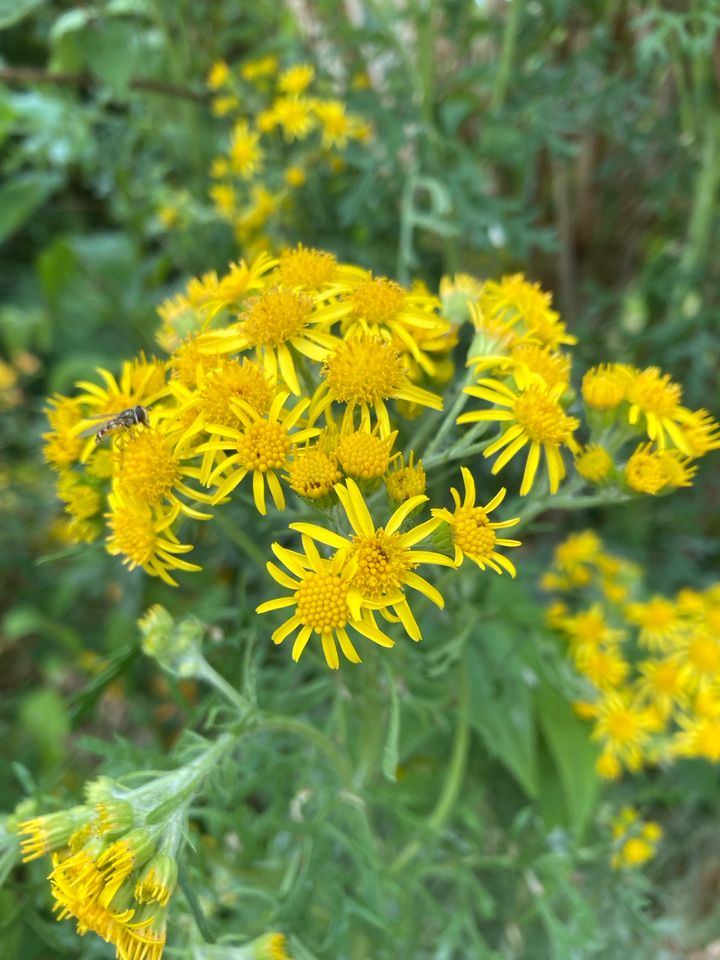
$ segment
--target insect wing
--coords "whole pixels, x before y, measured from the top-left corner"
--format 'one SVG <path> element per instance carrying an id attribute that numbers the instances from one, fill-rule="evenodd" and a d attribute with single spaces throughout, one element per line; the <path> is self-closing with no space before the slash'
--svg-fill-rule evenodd
<path id="1" fill-rule="evenodd" d="M 93 426 L 87 428 L 77 435 L 79 439 L 86 438 L 95 435 L 101 430 L 112 429 L 113 426 L 117 425 L 117 418 L 113 418 L 109 419 L 105 418 L 104 422 L 101 422 L 101 418 L 98 418 L 98 422 Z"/>

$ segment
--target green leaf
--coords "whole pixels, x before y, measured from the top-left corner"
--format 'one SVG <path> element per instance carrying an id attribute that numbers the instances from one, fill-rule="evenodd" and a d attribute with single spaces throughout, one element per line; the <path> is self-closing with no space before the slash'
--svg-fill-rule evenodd
<path id="1" fill-rule="evenodd" d="M 468 646 L 468 662 L 470 685 L 470 723 L 481 736 L 489 753 L 505 766 L 529 797 L 536 798 L 538 793 L 537 742 L 533 695 L 520 669 L 512 670 L 506 656 L 504 662 L 493 658 L 491 645 L 480 641 L 479 637 L 474 641 L 471 637 Z M 512 649 L 512 635 L 498 624 L 492 623 L 494 653 L 498 656 L 501 648 Z"/>
<path id="2" fill-rule="evenodd" d="M 0 30 L 10 27 L 31 13 L 34 9 L 42 4 L 45 0 L 0 0 Z"/>
<path id="3" fill-rule="evenodd" d="M 140 50 L 137 25 L 129 21 L 115 20 L 104 23 L 101 29 L 87 29 L 81 36 L 82 51 L 89 69 L 116 94 L 122 94 L 127 91 L 131 78 L 139 65 L 137 61 Z"/>
<path id="4" fill-rule="evenodd" d="M 385 777 L 389 780 L 394 782 L 397 778 L 397 772 L 399 749 L 400 719 L 400 704 L 396 685 L 388 670 L 388 679 L 390 694 L 390 712 L 385 743 L 382 756 L 382 770 Z"/>
<path id="5" fill-rule="evenodd" d="M 0 243 L 4 242 L 18 229 L 23 226 L 36 210 L 60 185 L 62 179 L 58 174 L 33 172 L 19 175 L 0 188 Z"/>
<path id="6" fill-rule="evenodd" d="M 562 792 L 568 825 L 579 832 L 583 830 L 596 804 L 599 792 L 599 781 L 595 768 L 597 750 L 590 741 L 588 724 L 584 722 L 575 714 L 569 701 L 554 690 L 546 680 L 542 680 L 536 692 L 537 715 L 541 732 L 554 763 Z"/>
<path id="7" fill-rule="evenodd" d="M 56 691 L 49 689 L 37 689 L 27 694 L 20 707 L 20 721 L 23 728 L 37 744 L 45 762 L 50 766 L 58 761 L 63 754 L 65 747 L 65 741 L 70 731 L 70 723 L 64 701 Z"/>

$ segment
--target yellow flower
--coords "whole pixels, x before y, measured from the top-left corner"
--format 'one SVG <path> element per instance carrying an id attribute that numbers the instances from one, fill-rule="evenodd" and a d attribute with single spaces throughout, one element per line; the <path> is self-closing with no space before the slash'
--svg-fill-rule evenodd
<path id="1" fill-rule="evenodd" d="M 288 141 L 305 139 L 311 132 L 316 124 L 312 114 L 310 101 L 300 96 L 291 95 L 277 98 L 272 105 L 271 110 L 275 123 L 283 128 L 285 139 Z"/>
<path id="2" fill-rule="evenodd" d="M 669 489 L 691 486 L 696 469 L 678 450 L 651 450 L 651 443 L 639 445 L 628 461 L 625 468 L 625 480 L 629 488 L 635 492 L 653 495 Z"/>
<path id="3" fill-rule="evenodd" d="M 209 500 L 206 494 L 191 489 L 184 482 L 185 477 L 199 478 L 199 468 L 182 463 L 183 458 L 175 447 L 172 439 L 159 428 L 153 429 L 137 429 L 119 440 L 117 448 L 116 467 L 114 478 L 114 487 L 124 499 L 158 508 L 158 514 L 165 512 L 167 503 L 176 514 L 178 510 L 185 515 L 197 519 L 210 519 L 210 515 L 199 511 L 182 500 L 179 495 L 194 500 Z"/>
<path id="4" fill-rule="evenodd" d="M 701 457 L 713 450 L 720 449 L 720 425 L 707 410 L 702 409 L 690 412 L 685 418 L 680 427 L 685 443 L 685 448 L 691 457 Z"/>
<path id="5" fill-rule="evenodd" d="M 366 430 L 371 428 L 370 412 L 374 412 L 380 427 L 380 435 L 386 437 L 392 432 L 386 401 L 392 399 L 405 400 L 435 409 L 442 409 L 442 399 L 437 395 L 414 385 L 409 380 L 403 359 L 392 343 L 378 337 L 361 335 L 345 338 L 327 355 L 322 370 L 324 381 L 316 393 L 314 406 L 318 414 L 335 402 L 347 404 L 344 423 L 352 423 L 354 410 L 359 407 L 361 424 Z"/>
<path id="6" fill-rule="evenodd" d="M 550 493 L 556 493 L 566 470 L 560 450 L 565 445 L 574 453 L 579 449 L 572 433 L 579 427 L 579 421 L 565 413 L 559 402 L 562 385 L 551 388 L 534 384 L 517 393 L 499 381 L 491 379 L 481 379 L 476 386 L 465 388 L 466 393 L 505 409 L 474 411 L 460 415 L 457 420 L 458 424 L 490 421 L 511 422 L 503 434 L 484 451 L 484 456 L 490 456 L 502 450 L 491 471 L 494 475 L 527 445 L 530 445 L 520 491 L 521 497 L 529 493 L 538 470 L 540 455 L 544 450 L 548 473 Z"/>
<path id="7" fill-rule="evenodd" d="M 661 717 L 667 718 L 678 704 L 684 705 L 687 701 L 688 689 L 692 679 L 691 667 L 676 656 L 664 658 L 643 661 L 638 665 L 639 677 L 636 685 L 640 698 L 656 709 Z"/>
<path id="8" fill-rule="evenodd" d="M 682 730 L 673 737 L 672 753 L 676 756 L 691 757 L 702 757 L 713 763 L 720 763 L 720 716 L 681 715 L 677 719 Z"/>
<path id="9" fill-rule="evenodd" d="M 226 219 L 232 219 L 237 207 L 237 197 L 236 192 L 233 186 L 229 184 L 218 183 L 211 186 L 208 192 L 217 212 Z"/>
<path id="10" fill-rule="evenodd" d="M 575 458 L 574 464 L 577 472 L 584 479 L 591 483 L 599 484 L 608 479 L 611 475 L 614 468 L 614 463 L 612 457 L 604 447 L 596 444 L 590 444 L 579 451 Z"/>
<path id="11" fill-rule="evenodd" d="M 318 428 L 295 429 L 302 414 L 309 404 L 309 399 L 301 400 L 291 412 L 283 409 L 289 394 L 283 391 L 275 397 L 266 416 L 260 415 L 253 407 L 241 400 L 233 401 L 232 406 L 243 426 L 242 430 L 218 424 L 208 424 L 207 431 L 218 438 L 199 447 L 198 452 L 210 451 L 221 455 L 219 464 L 203 479 L 207 486 L 217 483 L 224 473 L 231 472 L 222 479 L 212 501 L 217 503 L 229 495 L 250 472 L 253 477 L 253 494 L 256 507 L 262 515 L 266 515 L 266 502 L 265 485 L 267 484 L 276 507 L 282 511 L 285 507 L 285 499 L 278 475 L 281 470 L 287 471 L 293 447 L 320 433 Z"/>
<path id="12" fill-rule="evenodd" d="M 402 526 L 412 512 L 428 499 L 423 496 L 411 498 L 396 509 L 384 527 L 376 528 L 369 510 L 359 489 L 351 478 L 343 484 L 337 484 L 335 489 L 353 533 L 350 539 L 316 524 L 294 523 L 289 527 L 347 556 L 353 567 L 351 583 L 364 602 L 372 604 L 379 609 L 389 608 L 402 623 L 410 637 L 416 641 L 422 638 L 404 593 L 407 587 L 419 591 L 441 609 L 444 605 L 444 599 L 438 590 L 414 571 L 421 564 L 455 565 L 450 558 L 435 552 L 410 549 L 431 534 L 442 522 L 440 518 L 432 518 L 405 532 L 400 532 Z"/>
<path id="13" fill-rule="evenodd" d="M 392 341 L 398 350 L 409 355 L 428 374 L 435 373 L 435 365 L 428 353 L 439 348 L 451 349 L 454 341 L 442 342 L 453 331 L 450 323 L 435 312 L 439 302 L 426 293 L 409 293 L 395 282 L 383 277 L 375 278 L 367 273 L 352 289 L 320 310 L 320 317 L 330 324 L 342 320 L 342 332 L 345 337 L 373 336 Z"/>
<path id="14" fill-rule="evenodd" d="M 101 414 L 109 417 L 137 405 L 150 406 L 167 392 L 166 383 L 167 363 L 156 359 L 147 360 L 141 353 L 137 359 L 123 362 L 120 378 L 116 379 L 113 374 L 102 368 L 97 368 L 97 372 L 104 382 L 104 387 L 88 381 L 79 381 L 77 386 L 86 391 L 75 399 L 90 408 L 93 414 Z"/>
<path id="15" fill-rule="evenodd" d="M 291 165 L 285 170 L 284 177 L 286 183 L 293 188 L 298 188 L 304 185 L 306 181 L 306 174 L 304 169 L 298 165 Z"/>
<path id="16" fill-rule="evenodd" d="M 297 64 L 287 69 L 281 73 L 278 79 L 278 89 L 284 93 L 297 95 L 303 93 L 313 81 L 315 73 L 314 67 L 310 64 Z"/>
<path id="17" fill-rule="evenodd" d="M 607 623 L 604 611 L 600 604 L 595 604 L 591 607 L 580 611 L 573 616 L 567 616 L 559 625 L 569 642 L 571 650 L 575 659 L 586 658 L 600 651 L 603 647 L 613 649 L 624 636 L 624 631 L 613 628 Z"/>
<path id="18" fill-rule="evenodd" d="M 313 633 L 320 637 L 326 662 L 331 669 L 339 668 L 338 644 L 343 655 L 354 664 L 361 660 L 347 632 L 348 627 L 383 647 L 392 647 L 395 643 L 377 627 L 370 611 L 364 609 L 360 591 L 351 584 L 358 563 L 350 561 L 343 552 L 336 553 L 332 560 L 322 559 L 311 539 L 303 537 L 304 554 L 296 553 L 273 543 L 273 551 L 292 576 L 286 573 L 273 562 L 267 564 L 268 573 L 282 586 L 291 591 L 290 595 L 261 603 L 255 610 L 260 613 L 293 607 L 295 612 L 272 634 L 273 643 L 280 644 L 298 629 L 292 648 L 292 659 L 298 661 Z"/>
<path id="19" fill-rule="evenodd" d="M 43 434 L 44 446 L 44 458 L 53 468 L 60 471 L 65 470 L 79 461 L 84 442 L 78 435 L 80 425 L 83 420 L 82 410 L 78 400 L 56 395 L 50 401 L 51 406 L 45 410 L 52 430 Z"/>
<path id="20" fill-rule="evenodd" d="M 261 58 L 249 61 L 242 65 L 241 70 L 241 74 L 244 79 L 250 82 L 260 78 L 271 76 L 276 73 L 278 66 L 278 59 L 273 55 L 268 55 Z"/>
<path id="21" fill-rule="evenodd" d="M 326 148 L 336 147 L 342 149 L 346 147 L 352 128 L 351 120 L 346 113 L 344 104 L 338 100 L 315 100 L 312 105 L 316 116 L 319 120 L 322 133 L 322 144 Z"/>
<path id="22" fill-rule="evenodd" d="M 315 309 L 315 297 L 301 291 L 273 285 L 245 305 L 240 322 L 224 329 L 205 334 L 200 347 L 208 353 L 233 353 L 254 348 L 259 362 L 263 365 L 267 374 L 274 381 L 280 376 L 290 391 L 296 395 L 301 393 L 292 350 L 315 360 L 322 360 L 337 341 L 329 334 L 314 328 L 320 321 Z"/>
<path id="23" fill-rule="evenodd" d="M 566 332 L 565 325 L 559 320 L 559 314 L 551 308 L 551 295 L 542 291 L 539 284 L 527 282 L 522 274 L 503 276 L 499 282 L 490 280 L 484 283 L 481 293 L 478 306 L 481 315 L 488 318 L 493 324 L 521 325 L 525 328 L 524 332 L 545 345 L 554 348 L 564 344 L 574 344 L 578 339 Z"/>
<path id="24" fill-rule="evenodd" d="M 633 701 L 629 692 L 614 691 L 606 694 L 596 705 L 595 725 L 591 737 L 602 742 L 605 750 L 611 751 L 619 761 L 631 771 L 638 770 L 642 765 L 651 734 L 657 730 L 658 722 L 655 712 L 639 705 L 638 701 Z"/>
<path id="25" fill-rule="evenodd" d="M 229 155 L 232 171 L 244 179 L 250 179 L 261 169 L 263 161 L 263 151 L 259 144 L 260 134 L 251 130 L 246 120 L 240 120 L 234 125 L 230 142 Z"/>
<path id="26" fill-rule="evenodd" d="M 656 441 L 661 450 L 666 444 L 666 435 L 677 448 L 687 456 L 691 456 L 692 451 L 681 428 L 682 424 L 694 422 L 692 412 L 681 406 L 682 387 L 671 380 L 670 376 L 662 373 L 657 367 L 650 367 L 642 371 L 636 372 L 628 387 L 627 398 L 630 404 L 628 419 L 631 425 L 638 424 L 643 417 L 649 440 Z"/>
<path id="27" fill-rule="evenodd" d="M 640 628 L 639 643 L 650 650 L 666 652 L 675 648 L 685 628 L 685 624 L 674 603 L 663 596 L 656 595 L 646 602 L 634 602 L 627 605 L 624 612 L 628 622 Z"/>
<path id="28" fill-rule="evenodd" d="M 224 157 L 216 157 L 212 162 L 210 169 L 210 176 L 214 179 L 221 179 L 229 175 L 229 165 L 227 159 Z"/>
<path id="29" fill-rule="evenodd" d="M 389 497 L 397 503 L 401 503 L 413 497 L 425 494 L 427 484 L 425 471 L 420 460 L 415 465 L 413 452 L 411 450 L 407 467 L 404 462 L 404 456 L 395 462 L 385 478 L 385 484 Z"/>
<path id="30" fill-rule="evenodd" d="M 397 430 L 384 439 L 378 436 L 377 424 L 373 431 L 361 430 L 344 431 L 340 436 L 335 451 L 337 459 L 346 475 L 366 480 L 374 479 L 382 476 L 386 471 L 391 460 L 391 450 L 397 436 Z"/>
<path id="31" fill-rule="evenodd" d="M 303 448 L 296 450 L 294 457 L 288 468 L 287 479 L 291 489 L 306 499 L 315 501 L 328 497 L 333 491 L 334 487 L 343 477 L 335 454 L 319 445 Z"/>
<path id="32" fill-rule="evenodd" d="M 367 271 L 349 264 L 339 264 L 335 256 L 325 251 L 305 247 L 300 245 L 282 252 L 278 260 L 277 277 L 282 287 L 297 288 L 318 293 L 330 291 L 334 294 L 345 293 L 364 279 Z"/>
<path id="33" fill-rule="evenodd" d="M 630 666 L 619 653 L 613 650 L 599 649 L 591 649 L 586 647 L 578 649 L 575 659 L 575 663 L 579 673 L 586 677 L 599 690 L 606 691 L 619 687 L 627 677 L 630 670 Z"/>
<path id="34" fill-rule="evenodd" d="M 65 502 L 65 510 L 72 518 L 69 529 L 70 533 L 76 541 L 92 542 L 100 533 L 101 525 L 98 521 L 103 508 L 103 498 L 98 488 L 84 481 L 82 474 L 76 472 L 66 471 L 59 478 L 57 490 L 58 497 Z"/>
<path id="35" fill-rule="evenodd" d="M 590 408 L 601 411 L 615 410 L 626 399 L 629 387 L 635 372 L 631 367 L 623 364 L 602 364 L 588 370 L 582 379 L 582 394 L 585 404 Z"/>
<path id="36" fill-rule="evenodd" d="M 170 585 L 177 586 L 176 582 L 170 575 L 169 570 L 199 571 L 201 567 L 182 559 L 181 555 L 193 550 L 193 545 L 180 543 L 170 526 L 180 509 L 175 507 L 169 514 L 157 516 L 149 506 L 125 499 L 117 490 L 109 495 L 110 512 L 105 516 L 111 529 L 106 548 L 111 555 L 121 555 L 125 565 L 132 569 L 141 566 L 150 576 L 157 576 Z"/>
<path id="37" fill-rule="evenodd" d="M 207 77 L 207 86 L 212 90 L 217 90 L 226 85 L 230 76 L 230 69 L 227 63 L 223 59 L 213 63 Z"/>
<path id="38" fill-rule="evenodd" d="M 211 103 L 211 110 L 214 116 L 223 117 L 235 110 L 240 106 L 240 102 L 237 96 L 233 95 L 214 97 Z"/>
<path id="39" fill-rule="evenodd" d="M 503 501 L 507 490 L 501 489 L 491 501 L 483 507 L 475 505 L 476 494 L 475 481 L 469 469 L 462 467 L 461 472 L 465 488 L 465 495 L 462 501 L 456 488 L 450 488 L 455 507 L 454 513 L 445 508 L 432 510 L 432 516 L 441 519 L 451 527 L 456 566 L 460 566 L 466 556 L 484 570 L 489 567 L 500 575 L 505 569 L 512 577 L 516 577 L 516 568 L 510 560 L 495 549 L 499 546 L 508 547 L 516 547 L 522 544 L 518 540 L 498 538 L 495 530 L 511 527 L 519 523 L 519 517 L 499 522 L 490 522 L 488 515 Z"/>

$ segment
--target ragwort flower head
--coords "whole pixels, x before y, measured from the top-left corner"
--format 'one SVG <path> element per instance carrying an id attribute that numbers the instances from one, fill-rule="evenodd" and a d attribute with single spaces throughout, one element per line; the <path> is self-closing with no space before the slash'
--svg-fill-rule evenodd
<path id="1" fill-rule="evenodd" d="M 602 364 L 588 370 L 583 377 L 582 386 L 582 394 L 585 404 L 590 408 L 600 411 L 609 411 L 617 409 L 626 398 L 635 372 L 632 367 L 622 364 Z"/>
<path id="2" fill-rule="evenodd" d="M 412 384 L 408 378 L 403 358 L 392 343 L 377 336 L 358 335 L 341 341 L 326 357 L 322 371 L 325 383 L 319 388 L 315 405 L 318 413 L 328 408 L 333 401 L 347 404 L 346 421 L 352 424 L 354 409 L 359 408 L 361 415 L 361 424 L 366 430 L 372 427 L 370 415 L 373 410 L 381 430 L 379 435 L 386 438 L 392 432 L 386 402 L 392 399 L 405 400 L 435 409 L 442 409 L 442 400 L 439 396 Z"/>
<path id="3" fill-rule="evenodd" d="M 537 473 L 541 454 L 544 450 L 548 473 L 550 493 L 556 493 L 566 470 L 560 449 L 563 445 L 575 453 L 579 448 L 572 434 L 580 425 L 577 419 L 566 414 L 559 402 L 562 384 L 551 389 L 543 385 L 533 384 L 517 393 L 501 382 L 493 379 L 481 379 L 476 386 L 465 388 L 465 392 L 472 396 L 488 401 L 501 409 L 474 411 L 459 415 L 457 423 L 473 423 L 487 421 L 510 422 L 507 430 L 483 452 L 486 457 L 502 451 L 493 465 L 492 473 L 496 474 L 519 452 L 529 444 L 529 450 L 520 491 L 521 497 L 529 493 Z"/>
<path id="4" fill-rule="evenodd" d="M 377 424 L 372 432 L 364 429 L 345 431 L 340 435 L 335 449 L 336 457 L 346 475 L 365 480 L 371 480 L 384 475 L 392 458 L 391 451 L 397 436 L 397 430 L 384 439 L 378 436 Z"/>
<path id="5" fill-rule="evenodd" d="M 213 331 L 203 338 L 202 349 L 210 353 L 235 353 L 254 348 L 259 362 L 274 383 L 280 376 L 289 390 L 297 396 L 301 393 L 293 356 L 293 350 L 316 361 L 323 359 L 337 341 L 331 335 L 315 328 L 319 322 L 319 316 L 315 310 L 315 298 L 302 290 L 273 285 L 244 305 L 241 322 L 221 331 Z"/>
<path id="6" fill-rule="evenodd" d="M 598 484 L 602 483 L 611 477 L 614 469 L 614 463 L 612 457 L 604 447 L 596 444 L 590 444 L 577 453 L 574 461 L 575 469 L 581 477 L 591 483 Z"/>
<path id="7" fill-rule="evenodd" d="M 318 292 L 331 289 L 335 292 L 344 292 L 365 277 L 365 272 L 361 268 L 346 264 L 338 264 L 336 257 L 328 252 L 306 247 L 300 244 L 296 247 L 286 250 L 280 255 L 277 270 L 277 279 L 282 286 L 292 289 L 303 289 Z"/>
<path id="8" fill-rule="evenodd" d="M 651 443 L 639 445 L 628 461 L 625 468 L 625 482 L 632 491 L 652 495 L 680 487 L 691 486 L 693 477 L 697 468 L 677 450 L 653 450 Z"/>
<path id="9" fill-rule="evenodd" d="M 120 555 L 124 564 L 132 570 L 140 565 L 150 576 L 157 576 L 170 585 L 177 586 L 176 582 L 170 574 L 170 570 L 199 571 L 202 567 L 182 559 L 182 555 L 191 551 L 194 546 L 181 543 L 171 529 L 171 525 L 180 509 L 175 507 L 169 514 L 157 514 L 149 505 L 128 499 L 119 491 L 115 491 L 109 495 L 110 512 L 106 514 L 110 532 L 106 548 L 111 555 Z"/>
<path id="10" fill-rule="evenodd" d="M 318 434 L 319 428 L 295 429 L 302 414 L 310 403 L 308 399 L 302 400 L 291 410 L 285 410 L 284 406 L 289 394 L 282 391 L 274 400 L 267 415 L 263 417 L 249 405 L 241 401 L 234 401 L 234 409 L 242 423 L 242 429 L 209 424 L 207 431 L 217 438 L 199 446 L 198 452 L 211 453 L 220 460 L 211 473 L 202 476 L 207 487 L 220 482 L 212 502 L 217 503 L 229 495 L 250 472 L 253 476 L 253 493 L 255 505 L 261 514 L 266 514 L 266 483 L 276 507 L 282 511 L 285 507 L 285 499 L 278 473 L 288 470 L 292 449 Z"/>
<path id="11" fill-rule="evenodd" d="M 280 644 L 297 630 L 292 650 L 292 659 L 298 661 L 312 635 L 317 634 L 320 638 L 325 659 L 330 669 L 339 669 L 338 644 L 344 656 L 353 663 L 360 662 L 360 657 L 348 633 L 348 627 L 382 647 L 392 647 L 395 643 L 377 627 L 370 610 L 364 608 L 360 591 L 351 583 L 357 565 L 340 551 L 330 560 L 321 558 L 311 538 L 303 537 L 303 553 L 296 553 L 273 543 L 273 551 L 289 572 L 289 574 L 270 561 L 267 565 L 268 573 L 282 586 L 291 591 L 291 595 L 264 602 L 255 609 L 259 613 L 294 607 L 294 612 L 272 635 L 273 643 Z"/>
<path id="12" fill-rule="evenodd" d="M 682 390 L 680 385 L 673 382 L 668 374 L 664 374 L 656 367 L 650 367 L 642 371 L 636 372 L 628 387 L 627 398 L 630 404 L 628 419 L 632 426 L 644 420 L 649 439 L 656 442 L 661 449 L 666 446 L 667 439 L 687 456 L 692 454 L 680 425 L 686 422 L 692 422 L 692 412 L 681 406 Z"/>
<path id="13" fill-rule="evenodd" d="M 336 455 L 319 444 L 311 447 L 298 448 L 295 452 L 294 457 L 288 468 L 287 479 L 291 489 L 304 498 L 312 501 L 323 500 L 332 494 L 335 484 L 341 481 L 342 473 Z"/>
<path id="14" fill-rule="evenodd" d="M 414 463 L 414 452 L 410 451 L 408 465 L 405 465 L 404 456 L 395 461 L 394 465 L 385 478 L 385 485 L 390 499 L 397 503 L 402 503 L 414 497 L 424 495 L 427 487 L 427 479 L 421 461 Z"/>
<path id="15" fill-rule="evenodd" d="M 84 443 L 78 435 L 80 426 L 84 418 L 79 401 L 56 394 L 50 401 L 50 405 L 45 411 L 51 427 L 50 431 L 43 434 L 44 446 L 44 459 L 56 470 L 62 471 L 71 467 L 79 461 Z"/>
<path id="16" fill-rule="evenodd" d="M 509 559 L 497 551 L 496 547 L 516 547 L 521 545 L 520 541 L 512 539 L 498 538 L 496 531 L 519 524 L 519 518 L 492 522 L 488 515 L 501 504 L 507 492 L 503 487 L 492 500 L 483 507 L 475 504 L 476 493 L 475 482 L 471 473 L 465 466 L 461 470 L 465 488 L 465 495 L 463 499 L 455 488 L 451 488 L 451 494 L 455 504 L 455 511 L 444 509 L 432 509 L 433 516 L 441 519 L 451 527 L 456 566 L 460 566 L 466 556 L 483 570 L 489 567 L 500 575 L 505 569 L 512 577 L 516 577 L 516 568 Z"/>
<path id="17" fill-rule="evenodd" d="M 119 380 L 110 371 L 97 367 L 97 373 L 104 382 L 104 386 L 88 381 L 81 381 L 76 385 L 86 392 L 75 398 L 78 402 L 89 407 L 93 414 L 101 414 L 109 417 L 137 405 L 150 406 L 167 392 L 166 381 L 167 362 L 155 359 L 147 360 L 142 353 L 138 358 L 123 363 Z"/>
<path id="18" fill-rule="evenodd" d="M 50 853 L 53 867 L 49 880 L 55 901 L 54 911 L 58 920 L 74 918 L 80 935 L 93 931 L 114 946 L 118 960 L 161 960 L 166 938 L 167 905 L 177 883 L 176 855 L 180 842 L 180 832 L 175 822 L 148 825 L 145 820 L 149 808 L 136 803 L 144 791 L 123 791 L 102 779 L 88 786 L 88 803 L 69 810 L 30 819 L 19 825 L 25 862 Z M 167 789 L 163 790 L 162 780 L 157 780 L 158 800 L 168 799 Z M 171 774 L 164 778 L 168 786 L 173 778 Z"/>
<path id="19" fill-rule="evenodd" d="M 524 327 L 524 333 L 554 349 L 563 344 L 571 345 L 577 343 L 577 338 L 567 333 L 565 326 L 560 320 L 558 313 L 551 308 L 552 295 L 541 290 L 539 284 L 528 282 L 522 274 L 504 276 L 499 282 L 490 280 L 484 283 L 478 304 L 481 315 L 489 316 L 494 324 L 501 323 Z"/>
<path id="20" fill-rule="evenodd" d="M 343 484 L 338 484 L 335 489 L 353 533 L 349 538 L 315 524 L 301 523 L 290 524 L 291 528 L 346 555 L 353 564 L 352 586 L 358 591 L 363 601 L 382 611 L 387 607 L 399 619 L 412 639 L 418 640 L 422 637 L 405 596 L 406 588 L 417 590 L 442 609 L 444 600 L 438 589 L 414 571 L 421 564 L 436 564 L 454 567 L 453 561 L 440 553 L 411 549 L 431 534 L 443 520 L 434 517 L 402 533 L 401 528 L 412 512 L 428 499 L 425 497 L 414 497 L 402 504 L 392 515 L 384 527 L 376 527 L 360 490 L 351 478 Z"/>

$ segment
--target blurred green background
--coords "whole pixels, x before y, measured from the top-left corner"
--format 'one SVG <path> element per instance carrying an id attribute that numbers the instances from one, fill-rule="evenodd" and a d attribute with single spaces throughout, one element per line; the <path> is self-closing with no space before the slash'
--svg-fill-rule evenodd
<path id="1" fill-rule="evenodd" d="M 143 666 L 135 638 L 134 620 L 154 600 L 226 625 L 217 637 L 217 655 L 231 679 L 242 659 L 231 639 L 252 622 L 238 598 L 252 595 L 258 576 L 232 541 L 198 544 L 207 569 L 177 592 L 125 570 L 97 544 L 67 549 L 54 533 L 60 510 L 42 453 L 45 399 L 102 366 L 118 372 L 121 358 L 156 352 L 157 305 L 195 274 L 225 267 L 244 253 L 208 201 L 210 163 L 223 149 L 228 125 L 212 113 L 206 75 L 218 58 L 235 64 L 273 53 L 283 65 L 309 61 L 344 102 L 373 125 L 373 141 L 353 144 L 331 186 L 318 171 L 298 194 L 296 226 L 286 236 L 406 282 L 419 277 L 435 290 L 441 275 L 464 270 L 482 279 L 520 270 L 553 292 L 555 305 L 580 341 L 575 351 L 580 369 L 607 360 L 658 365 L 684 385 L 686 404 L 718 413 L 720 373 L 720 4 L 715 0 L 671 4 L 616 0 L 504 2 L 433 0 L 242 4 L 234 0 L 110 0 L 82 3 L 5 0 L 0 1 L 0 244 L 0 449 L 0 737 L 15 761 L 0 765 L 0 808 L 11 811 L 23 796 L 76 791 L 97 762 L 91 740 L 121 734 L 138 747 L 161 750 L 194 718 L 199 693 L 191 684 L 176 688 Z M 547 861 L 543 881 L 568 900 L 555 918 L 542 917 L 546 947 L 497 956 L 625 956 L 642 932 L 633 896 L 659 916 L 681 913 L 702 942 L 700 899 L 717 894 L 716 838 L 718 777 L 712 768 L 679 769 L 670 781 L 636 787 L 668 810 L 670 843 L 654 889 L 634 886 L 622 904 L 609 885 L 589 918 L 572 899 L 573 881 Z M 609 544 L 644 564 L 652 591 L 705 585 L 719 576 L 720 482 L 708 463 L 690 492 L 579 516 L 545 516 L 530 537 L 523 603 L 510 626 L 520 632 L 539 615 L 533 584 L 556 542 L 572 529 L 596 527 Z M 42 918 L 43 889 L 19 879 L 0 896 L 0 918 L 10 959 L 109 955 L 102 944 L 83 940 Z M 313 710 L 312 676 L 300 697 L 264 664 L 266 697 L 296 696 L 298 709 Z M 523 820 L 496 825 L 532 847 L 540 835 L 530 805 Z M 483 923 L 506 929 L 501 890 L 478 908 Z M 608 911 L 618 929 L 615 947 L 591 945 Z M 169 229 L 160 212 L 180 199 L 189 215 Z M 519 789 L 499 763 L 490 772 L 501 791 Z M 486 956 L 470 944 L 467 954 L 440 951 L 426 956 Z M 424 790 L 421 762 L 411 775 Z M 687 902 L 674 893 L 681 880 Z"/>

